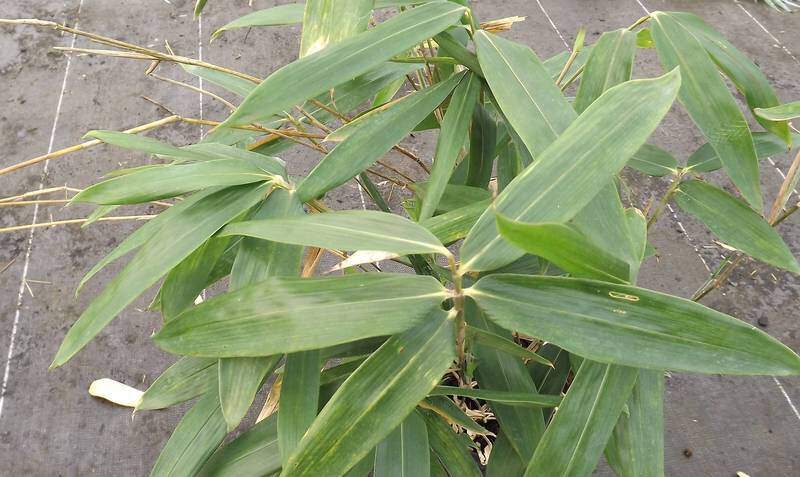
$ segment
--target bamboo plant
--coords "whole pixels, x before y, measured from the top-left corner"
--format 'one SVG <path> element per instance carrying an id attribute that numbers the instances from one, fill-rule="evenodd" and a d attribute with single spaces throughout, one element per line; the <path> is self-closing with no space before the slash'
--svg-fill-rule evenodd
<path id="1" fill-rule="evenodd" d="M 108 264 L 130 254 L 132 258 L 73 324 L 51 366 L 64 366 L 131 302 L 160 282 L 152 307 L 164 317 L 153 342 L 177 358 L 134 404 L 139 411 L 161 409 L 195 399 L 154 464 L 152 475 L 321 476 L 589 476 L 603 455 L 618 476 L 663 476 L 665 371 L 741 375 L 798 375 L 800 356 L 752 325 L 697 303 L 746 255 L 796 274 L 800 267 L 775 227 L 798 208 L 788 201 L 798 178 L 798 159 L 766 214 L 759 178 L 759 158 L 789 149 L 794 138 L 787 121 L 799 115 L 797 104 L 781 105 L 766 78 L 754 63 L 696 15 L 657 11 L 627 27 L 605 33 L 589 46 L 580 33 L 574 49 L 543 61 L 529 48 L 501 36 L 518 18 L 481 23 L 466 2 L 310 1 L 255 12 L 221 27 L 213 37 L 235 28 L 302 23 L 300 58 L 262 79 L 223 67 L 126 43 L 53 23 L 29 20 L 5 21 L 61 29 L 114 48 L 81 52 L 154 61 L 147 73 L 171 61 L 240 98 L 221 122 L 175 116 L 125 132 L 91 131 L 92 140 L 63 153 L 104 143 L 157 156 L 161 163 L 120 171 L 76 194 L 71 201 L 99 206 L 88 222 L 103 218 L 120 206 L 160 201 L 166 205 L 86 274 L 81 286 Z M 674 202 L 736 252 L 690 300 L 635 286 L 642 262 L 657 252 L 648 242 L 648 232 L 666 206 Z M 672 107 L 684 108 L 708 142 L 684 162 L 647 141 Z M 622 204 L 619 186 L 625 168 L 672 182 L 656 204 Z M 183 121 L 216 126 L 201 142 L 179 148 L 135 133 Z M 355 179 L 377 210 L 331 210 L 325 197 Z M 319 151 L 319 163 L 304 177 L 289 175 L 279 155 L 294 146 Z M 400 144 L 407 135 L 424 129 L 438 132 L 434 157 L 421 158 Z M 631 80 L 637 50 L 654 49 L 663 66 L 662 76 Z M 397 168 L 375 166 L 393 149 L 418 169 L 423 180 L 400 182 Z M 401 207 L 392 205 L 374 178 L 401 184 L 411 194 Z M 314 273 L 323 252 L 342 260 L 334 273 Z M 729 177 L 733 194 L 703 176 L 715 170 Z M 198 294 L 221 281 L 228 290 L 198 303 Z M 392 260 L 407 273 L 384 273 L 376 262 Z M 741 110 L 723 76 L 746 98 L 747 111 Z M 63 154 L 59 152 L 5 169 L 4 173 Z M 244 418 L 256 404 L 261 410 L 255 423 Z M 227 434 L 243 426 L 245 431 L 223 445 Z M 379 8 L 384 22 L 370 21 Z M 747 116 L 761 129 L 751 132 Z"/>

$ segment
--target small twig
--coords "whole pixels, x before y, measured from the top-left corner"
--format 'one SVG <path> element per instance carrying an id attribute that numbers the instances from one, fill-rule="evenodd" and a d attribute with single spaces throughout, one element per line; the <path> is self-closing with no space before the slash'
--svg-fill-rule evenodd
<path id="1" fill-rule="evenodd" d="M 36 228 L 50 227 L 52 226 L 74 224 L 84 223 L 90 219 L 87 218 L 80 219 L 72 219 L 31 224 L 22 225 L 0 228 L 0 233 L 11 232 Z M 98 218 L 97 221 L 116 221 L 139 220 L 148 220 L 157 216 L 155 215 L 141 215 L 137 216 L 127 216 L 105 217 Z"/>
<path id="2" fill-rule="evenodd" d="M 322 102 L 316 99 L 310 99 L 309 102 L 322 109 L 333 115 L 341 120 L 345 122 L 350 122 L 350 119 L 346 116 Z"/>
<path id="3" fill-rule="evenodd" d="M 800 151 L 798 151 L 782 184 L 775 200 L 772 206 L 769 218 L 769 223 L 775 223 L 784 206 L 793 192 L 793 187 L 797 176 L 800 171 Z"/>
<path id="4" fill-rule="evenodd" d="M 683 176 L 683 172 L 678 172 L 673 179 L 672 183 L 661 199 L 658 203 L 653 213 L 647 222 L 647 228 L 649 229 L 656 221 L 680 185 Z"/>
<path id="5" fill-rule="evenodd" d="M 405 189 L 408 189 L 408 184 L 406 183 L 401 182 L 393 178 L 389 177 L 371 169 L 367 169 L 367 173 L 368 172 L 383 179 L 393 183 Z"/>
<path id="6" fill-rule="evenodd" d="M 21 200 L 30 197 L 47 194 L 55 192 L 65 192 L 65 199 L 67 195 L 66 192 L 82 192 L 84 189 L 73 188 L 66 186 L 58 186 L 60 187 L 55 187 L 26 192 L 18 195 L 4 198 L 0 199 L 0 203 L 13 202 Z"/>
<path id="7" fill-rule="evenodd" d="M 413 179 L 385 162 L 377 159 L 376 163 L 394 172 L 406 180 L 410 183 L 416 182 Z"/>

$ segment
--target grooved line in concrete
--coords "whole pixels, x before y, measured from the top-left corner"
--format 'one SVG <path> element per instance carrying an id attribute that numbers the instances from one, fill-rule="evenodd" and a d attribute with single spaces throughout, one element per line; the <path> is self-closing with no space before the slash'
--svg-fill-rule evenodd
<path id="1" fill-rule="evenodd" d="M 27 277 L 29 268 L 35 229 L 31 227 L 28 237 L 23 267 L 17 297 L 11 333 L 0 392 L 0 418 L 2 418 L 2 413 L 9 380 L 11 364 L 20 317 Z M 67 55 L 64 74 L 50 135 L 47 153 L 53 152 L 54 142 L 70 70 L 71 60 L 71 55 Z M 49 160 L 44 162 L 37 190 L 43 190 L 49 164 Z M 83 0 L 79 0 L 74 27 L 78 27 Z M 39 203 L 34 205 L 32 220 L 32 224 L 36 224 L 39 210 Z M 75 46 L 77 35 L 73 34 L 71 39 L 70 48 Z"/>

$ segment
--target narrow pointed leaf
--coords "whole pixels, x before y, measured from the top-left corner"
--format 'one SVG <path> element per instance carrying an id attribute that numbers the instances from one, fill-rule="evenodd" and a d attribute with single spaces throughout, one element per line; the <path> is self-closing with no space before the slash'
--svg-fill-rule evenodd
<path id="1" fill-rule="evenodd" d="M 476 434 L 487 435 L 491 433 L 472 419 L 457 405 L 449 398 L 442 396 L 431 396 L 425 399 L 424 403 L 420 403 L 419 407 L 425 409 L 432 411 L 451 424 L 455 424 Z"/>
<path id="2" fill-rule="evenodd" d="M 212 41 L 220 36 L 223 32 L 239 28 L 248 28 L 256 26 L 273 26 L 286 25 L 300 23 L 303 21 L 303 14 L 305 5 L 301 3 L 292 3 L 294 4 L 279 5 L 274 7 L 256 11 L 238 18 L 224 25 L 216 30 L 211 36 Z"/>
<path id="3" fill-rule="evenodd" d="M 470 443 L 465 434 L 456 434 L 449 425 L 438 416 L 428 411 L 422 411 L 427 426 L 429 443 L 434 455 L 451 476 L 468 477 L 480 477 L 481 473 L 468 447 Z"/>
<path id="4" fill-rule="evenodd" d="M 123 310 L 130 303 L 190 254 L 226 223 L 264 198 L 268 190 L 267 185 L 254 186 L 240 186 L 219 191 L 204 198 L 177 214 L 157 232 L 128 264 L 91 303 L 68 332 L 57 353 L 51 366 L 61 366 L 81 349 Z"/>
<path id="5" fill-rule="evenodd" d="M 800 373 L 800 357 L 778 341 L 749 324 L 691 301 L 636 287 L 572 278 L 496 274 L 485 277 L 466 291 L 494 321 L 509 330 L 515 330 L 553 343 L 573 353 L 597 361 L 651 369 L 668 369 L 691 372 L 746 375 L 759 374 L 790 375 Z"/>
<path id="6" fill-rule="evenodd" d="M 455 357 L 453 316 L 441 310 L 436 310 L 427 316 L 420 325 L 402 334 L 392 337 L 365 361 L 337 391 L 318 416 L 283 469 L 282 476 L 300 477 L 326 475 L 343 475 L 395 428 L 415 407 L 434 386 Z"/>
<path id="7" fill-rule="evenodd" d="M 746 121 L 731 93 L 718 73 L 715 65 L 704 48 L 687 30 L 668 13 L 657 12 L 652 16 L 651 27 L 659 57 L 665 68 L 670 69 L 680 66 L 682 81 L 679 98 L 693 120 L 720 156 L 730 178 L 750 204 L 759 211 L 764 207 L 760 189 L 758 163 L 751 133 Z"/>
<path id="8" fill-rule="evenodd" d="M 638 375 L 638 369 L 584 361 L 554 418 L 548 427 L 524 475 L 528 477 L 532 477 L 545 472 L 549 475 L 568 476 L 589 476 L 595 468 L 609 437 L 630 393 Z"/>
<path id="9" fill-rule="evenodd" d="M 534 52 L 527 47 L 480 30 L 476 33 L 474 39 L 481 68 L 493 94 L 507 120 L 520 137 L 526 148 L 534 155 L 538 155 L 567 128 L 575 118 L 576 114 L 554 82 Z"/>
<path id="10" fill-rule="evenodd" d="M 477 202 L 484 201 L 491 198 L 491 192 L 482 188 L 449 183 L 445 187 L 438 204 L 436 208 L 436 213 L 447 212 L 460 208 L 468 206 Z M 417 182 L 410 186 L 418 197 L 422 199 L 424 204 L 427 199 L 428 201 L 430 182 Z"/>
<path id="11" fill-rule="evenodd" d="M 305 279 L 285 278 L 271 278 L 254 285 L 213 298 L 183 313 L 165 325 L 154 339 L 159 346 L 171 353 L 215 357 L 264 356 L 320 348 L 371 337 L 399 333 L 415 325 L 433 308 L 439 305 L 446 297 L 446 291 L 433 277 L 382 273 L 364 273 L 338 277 Z M 387 307 L 382 313 L 375 315 L 376 306 Z"/>
<path id="12" fill-rule="evenodd" d="M 687 168 L 697 172 L 713 172 L 723 167 L 722 163 L 719 158 L 716 152 L 710 143 L 705 143 L 689 156 L 687 163 Z M 785 142 L 770 133 L 758 132 L 754 132 L 753 137 L 757 155 L 759 159 L 763 159 L 767 157 L 785 153 L 788 149 Z M 792 134 L 792 139 L 793 143 L 800 142 L 800 135 L 796 134 Z"/>
<path id="13" fill-rule="evenodd" d="M 497 232 L 494 216 L 496 212 L 515 220 L 530 222 L 565 222 L 574 216 L 615 176 L 628 160 L 644 143 L 666 113 L 674 100 L 680 83 L 680 76 L 677 70 L 656 79 L 630 81 L 612 88 L 600 97 L 529 166 L 507 186 L 495 201 L 495 210 L 487 210 L 469 234 L 461 250 L 463 270 L 482 271 L 494 269 L 511 262 L 523 253 L 503 240 Z"/>
<path id="14" fill-rule="evenodd" d="M 619 283 L 625 283 L 629 280 L 630 268 L 628 264 L 605 251 L 573 227 L 565 224 L 551 223 L 526 223 L 513 221 L 497 214 L 497 229 L 505 240 L 528 253 L 542 257 L 568 273 L 583 277 Z"/>
<path id="15" fill-rule="evenodd" d="M 768 108 L 758 108 L 754 111 L 758 117 L 774 121 L 790 120 L 800 117 L 800 101 L 797 101 L 788 103 Z"/>
<path id="16" fill-rule="evenodd" d="M 607 445 L 605 451 L 606 459 L 618 477 L 664 477 L 664 418 L 663 414 L 664 384 L 663 370 L 640 370 L 637 380 L 627 404 L 628 411 L 621 414 Z"/>
<path id="17" fill-rule="evenodd" d="M 301 200 L 306 201 L 317 197 L 351 179 L 370 166 L 406 136 L 412 129 L 444 100 L 464 76 L 457 75 L 432 87 L 414 93 L 397 102 L 389 104 L 386 109 L 365 120 L 341 143 L 336 146 L 308 175 L 298 186 L 297 193 Z"/>
<path id="18" fill-rule="evenodd" d="M 278 432 L 282 461 L 284 464 L 294 450 L 304 434 L 317 415 L 320 383 L 320 350 L 313 350 L 288 354 L 285 361 L 278 415 Z"/>
<path id="19" fill-rule="evenodd" d="M 203 477 L 262 477 L 280 471 L 281 462 L 277 434 L 277 415 L 273 414 L 250 428 L 235 439 L 214 453 L 202 469 L 199 475 Z"/>
<path id="20" fill-rule="evenodd" d="M 140 402 L 136 407 L 137 410 L 163 409 L 196 397 L 202 394 L 216 384 L 216 360 L 207 358 L 183 357 L 161 374 L 145 392 Z"/>
<path id="21" fill-rule="evenodd" d="M 464 7 L 448 2 L 433 2 L 400 14 L 376 27 L 289 64 L 272 74 L 254 90 L 225 122 L 225 126 L 248 124 L 259 121 L 286 110 L 306 99 L 314 97 L 340 84 L 364 73 L 381 63 L 403 52 L 421 41 L 433 36 L 454 23 L 463 15 Z"/>
<path id="22" fill-rule="evenodd" d="M 400 254 L 429 253 L 449 253 L 436 237 L 421 226 L 399 215 L 376 211 L 352 210 L 307 215 L 291 218 L 248 221 L 232 225 L 223 230 L 222 235 L 244 235 L 269 240 L 339 250 L 369 250 L 390 252 Z"/>
<path id="23" fill-rule="evenodd" d="M 468 326 L 466 331 L 468 337 L 481 344 L 522 359 L 531 361 L 552 367 L 552 363 L 545 358 L 512 341 L 492 332 L 476 327 Z"/>
<path id="24" fill-rule="evenodd" d="M 419 219 L 423 220 L 432 216 L 437 209 L 460 153 L 469 129 L 469 124 L 478 99 L 481 87 L 480 79 L 475 74 L 468 74 L 456 87 L 442 122 L 441 130 L 437 142 L 433 165 L 427 185 L 426 193 Z"/>
<path id="25" fill-rule="evenodd" d="M 475 108 L 472 118 L 472 126 L 470 132 L 470 149 L 468 157 L 464 159 L 468 165 L 466 185 L 481 188 L 487 187 L 492 175 L 494 159 L 497 155 L 496 151 L 497 133 L 497 124 L 495 118 L 483 106 L 479 105 Z"/>
<path id="26" fill-rule="evenodd" d="M 417 412 L 411 412 L 405 420 L 388 435 L 376 448 L 373 477 L 428 477 L 430 473 L 430 453 L 428 439 L 428 433 L 425 421 Z"/>
<path id="27" fill-rule="evenodd" d="M 501 477 L 518 476 L 523 474 L 527 463 L 523 463 L 519 455 L 511 444 L 509 439 L 506 433 L 501 431 L 496 440 L 494 441 L 492 451 L 486 469 L 486 477 Z"/>
<path id="28" fill-rule="evenodd" d="M 182 68 L 189 73 L 199 77 L 228 91 L 233 93 L 242 98 L 247 96 L 258 84 L 243 78 L 226 73 L 199 66 L 191 65 L 181 64 Z"/>
<path id="29" fill-rule="evenodd" d="M 740 200 L 705 182 L 693 180 L 681 184 L 675 197 L 677 203 L 681 208 L 701 221 L 723 242 L 757 259 L 795 273 L 800 273 L 800 266 L 789 248 L 777 232 L 766 220 Z"/>
<path id="30" fill-rule="evenodd" d="M 769 108 L 780 104 L 776 93 L 766 76 L 755 63 L 731 43 L 721 34 L 712 28 L 698 16 L 687 12 L 671 12 L 668 14 L 683 25 L 700 43 L 707 51 L 720 70 L 733 82 L 736 87 L 744 96 L 750 109 Z M 788 124 L 784 121 L 789 118 L 769 118 L 759 117 L 756 112 L 756 118 L 762 126 L 787 144 L 791 144 L 791 138 Z"/>
<path id="31" fill-rule="evenodd" d="M 545 395 L 521 392 L 497 391 L 483 388 L 477 389 L 446 386 L 436 386 L 430 394 L 432 396 L 443 396 L 454 395 L 503 403 L 508 405 L 517 406 L 554 407 L 558 406 L 561 401 L 561 396 Z"/>
<path id="32" fill-rule="evenodd" d="M 94 130 L 86 133 L 85 137 L 92 137 L 98 139 L 103 142 L 121 148 L 145 152 L 152 154 L 173 158 L 201 160 L 213 159 L 217 157 L 211 155 L 176 147 L 149 137 L 134 134 L 115 131 Z"/>
<path id="33" fill-rule="evenodd" d="M 491 199 L 486 199 L 467 206 L 460 207 L 440 215 L 435 216 L 420 223 L 439 240 L 444 244 L 449 244 L 465 237 L 481 216 L 491 205 Z"/>
<path id="34" fill-rule="evenodd" d="M 677 159 L 670 153 L 654 145 L 645 144 L 631 157 L 627 165 L 630 167 L 650 176 L 660 177 L 677 173 L 678 166 Z"/>
<path id="35" fill-rule="evenodd" d="M 573 106 L 578 113 L 582 112 L 607 89 L 630 79 L 634 56 L 636 51 L 636 35 L 627 29 L 619 29 L 602 34 L 592 49 L 584 69 L 580 84 Z"/>
<path id="36" fill-rule="evenodd" d="M 251 406 L 266 376 L 274 370 L 283 355 L 259 357 L 225 358 L 219 360 L 219 396 L 222 409 L 229 429 L 235 428 L 242 420 Z M 241 240 L 231 272 L 230 290 L 236 290 L 274 276 L 297 276 L 300 272 L 303 251 L 302 247 L 247 237 Z M 303 209 L 295 195 L 281 189 L 273 192 L 270 196 L 250 218 L 259 219 L 303 215 Z"/>

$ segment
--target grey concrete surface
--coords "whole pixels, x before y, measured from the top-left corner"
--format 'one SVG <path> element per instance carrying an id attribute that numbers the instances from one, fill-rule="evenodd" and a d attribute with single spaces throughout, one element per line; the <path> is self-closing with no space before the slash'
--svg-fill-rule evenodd
<path id="1" fill-rule="evenodd" d="M 173 360 L 150 343 L 149 336 L 158 326 L 157 317 L 143 311 L 147 299 L 135 303 L 67 366 L 51 372 L 46 369 L 64 333 L 119 265 L 111 266 L 75 300 L 73 292 L 81 275 L 137 225 L 102 223 L 83 229 L 73 226 L 0 235 L 0 380 L 0 475 L 67 476 L 78 475 L 145 476 L 185 408 L 131 415 L 129 411 L 91 398 L 85 391 L 90 381 L 105 376 L 144 389 Z M 76 143 L 90 128 L 122 129 L 161 118 L 165 112 L 140 98 L 147 95 L 183 115 L 219 119 L 225 117 L 225 106 L 142 76 L 144 65 L 130 60 L 62 55 L 49 50 L 50 46 L 89 46 L 86 40 L 50 31 L 0 26 L 0 164 L 4 166 Z M 666 409 L 666 474 L 686 476 L 731 476 L 740 470 L 752 476 L 791 476 L 800 474 L 800 378 L 748 378 L 675 374 L 668 378 Z M 482 20 L 522 14 L 528 18 L 505 36 L 531 46 L 542 58 L 565 50 L 580 26 L 586 26 L 590 42 L 603 31 L 629 25 L 647 10 L 685 9 L 698 13 L 759 63 L 785 101 L 800 99 L 800 15 L 779 15 L 763 6 L 736 0 L 681 1 L 633 0 L 473 0 Z M 251 10 L 246 0 L 212 0 L 200 23 L 192 19 L 190 0 L 82 0 L 21 2 L 0 0 L 0 17 L 32 17 L 63 22 L 136 43 L 161 47 L 166 39 L 178 53 L 206 59 L 263 77 L 297 56 L 299 27 L 288 27 L 229 33 L 210 45 L 206 39 L 214 28 Z M 768 319 L 767 332 L 799 351 L 800 285 L 798 278 L 749 261 L 725 288 L 708 296 L 703 303 L 755 324 L 760 317 Z M 652 240 L 661 256 L 644 266 L 642 285 L 688 297 L 726 254 L 702 226 L 676 209 L 660 219 Z M 0 197 L 45 187 L 85 187 L 102 174 L 119 167 L 146 164 L 146 156 L 100 146 L 41 166 L 0 177 Z M 684 112 L 676 106 L 652 140 L 685 159 L 703 140 Z M 1 226 L 37 222 L 85 216 L 89 209 L 44 207 L 0 207 Z M 768 202 L 774 197 L 792 158 L 780 155 L 762 164 L 763 184 Z M 630 173 L 626 177 L 634 201 L 641 204 L 669 184 Z M 153 136 L 179 145 L 197 141 L 202 131 L 196 126 L 181 125 L 153 132 Z M 327 199 L 336 208 L 362 207 L 362 196 L 351 184 Z M 285 155 L 293 174 L 307 171 L 319 157 L 295 149 Z M 655 75 L 660 69 L 652 51 L 639 51 L 636 75 Z M 800 253 L 800 225 L 795 218 L 780 228 L 795 253 Z M 406 144 L 430 161 L 434 139 L 423 133 Z M 417 174 L 401 156 L 390 155 L 386 159 L 410 175 Z M 167 65 L 160 70 L 167 76 L 195 81 Z M 286 2 L 255 0 L 253 9 Z M 129 207 L 124 213 L 156 212 Z M 602 465 L 597 475 L 608 475 Z"/>

